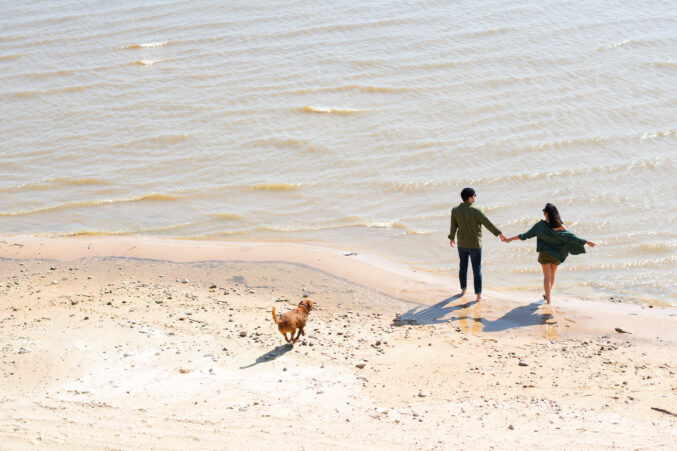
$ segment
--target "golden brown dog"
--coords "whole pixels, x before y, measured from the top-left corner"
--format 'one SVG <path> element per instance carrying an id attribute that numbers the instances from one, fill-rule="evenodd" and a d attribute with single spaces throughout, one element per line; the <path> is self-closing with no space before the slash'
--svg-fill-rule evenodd
<path id="1" fill-rule="evenodd" d="M 301 302 L 297 308 L 277 317 L 275 307 L 272 311 L 273 318 L 278 327 L 278 329 L 288 343 L 295 343 L 301 335 L 305 335 L 304 330 L 309 313 L 313 308 L 313 302 L 310 300 L 305 300 Z M 298 333 L 294 339 L 294 334 L 298 328 Z M 287 333 L 291 334 L 290 338 L 287 338 Z"/>

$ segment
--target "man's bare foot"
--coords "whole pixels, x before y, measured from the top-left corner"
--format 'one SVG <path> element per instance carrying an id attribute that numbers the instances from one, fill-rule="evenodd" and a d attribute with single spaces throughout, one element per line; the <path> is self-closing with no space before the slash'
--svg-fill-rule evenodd
<path id="1" fill-rule="evenodd" d="M 487 299 L 487 298 L 481 295 L 478 295 L 476 299 L 477 302 L 484 301 L 488 300 Z"/>
<path id="2" fill-rule="evenodd" d="M 466 289 L 464 289 L 462 290 L 460 295 L 463 296 L 466 294 Z"/>

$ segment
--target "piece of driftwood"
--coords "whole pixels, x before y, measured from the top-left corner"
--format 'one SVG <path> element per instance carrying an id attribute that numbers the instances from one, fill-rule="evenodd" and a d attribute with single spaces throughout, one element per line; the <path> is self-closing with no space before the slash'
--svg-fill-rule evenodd
<path id="1" fill-rule="evenodd" d="M 670 415 L 677 417 L 677 414 L 661 408 L 655 407 L 651 407 L 651 409 L 656 411 Z"/>

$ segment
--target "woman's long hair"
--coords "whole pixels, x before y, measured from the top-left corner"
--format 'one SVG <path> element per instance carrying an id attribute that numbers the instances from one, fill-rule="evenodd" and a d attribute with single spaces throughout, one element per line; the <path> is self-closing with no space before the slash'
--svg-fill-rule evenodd
<path id="1" fill-rule="evenodd" d="M 563 224 L 556 206 L 548 202 L 542 212 L 547 213 L 548 217 L 547 222 L 550 228 L 555 229 L 561 227 Z"/>

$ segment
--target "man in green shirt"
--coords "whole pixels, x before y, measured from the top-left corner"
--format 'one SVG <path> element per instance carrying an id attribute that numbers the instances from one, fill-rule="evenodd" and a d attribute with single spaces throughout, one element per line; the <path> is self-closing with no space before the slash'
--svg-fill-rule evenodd
<path id="1" fill-rule="evenodd" d="M 459 279 L 463 295 L 465 294 L 467 286 L 468 259 L 470 258 L 473 270 L 475 292 L 478 302 L 485 299 L 482 295 L 481 256 L 481 250 L 482 226 L 486 227 L 491 233 L 505 241 L 505 237 L 499 229 L 491 223 L 481 210 L 473 206 L 477 196 L 473 188 L 464 188 L 461 193 L 463 202 L 452 209 L 449 238 L 451 248 L 455 247 L 456 243 L 455 239 L 458 234 L 458 252 L 460 260 L 459 271 Z"/>

